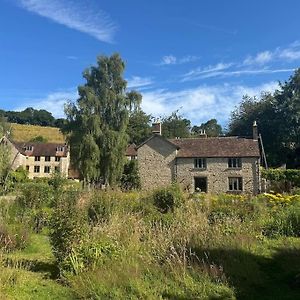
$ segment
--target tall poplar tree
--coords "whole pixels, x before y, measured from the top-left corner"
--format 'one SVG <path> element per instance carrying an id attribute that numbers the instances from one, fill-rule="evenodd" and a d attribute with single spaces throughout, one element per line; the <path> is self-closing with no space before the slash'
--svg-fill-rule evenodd
<path id="1" fill-rule="evenodd" d="M 69 143 L 71 147 L 71 156 L 73 164 L 77 167 L 86 183 L 94 183 L 103 182 L 104 184 L 115 185 L 122 174 L 124 163 L 124 157 L 126 148 L 128 144 L 128 136 L 126 132 L 128 124 L 130 111 L 139 110 L 141 99 L 141 95 L 136 92 L 126 92 L 126 88 L 127 82 L 123 79 L 123 75 L 125 64 L 117 53 L 109 57 L 105 56 L 98 57 L 96 66 L 92 66 L 83 73 L 86 83 L 78 88 L 79 98 L 76 104 L 70 103 L 66 105 L 65 110 L 67 121 L 63 129 L 67 134 Z"/>

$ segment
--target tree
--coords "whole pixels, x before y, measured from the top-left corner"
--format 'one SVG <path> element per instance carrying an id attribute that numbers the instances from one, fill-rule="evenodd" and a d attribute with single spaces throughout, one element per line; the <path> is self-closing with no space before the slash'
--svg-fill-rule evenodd
<path id="1" fill-rule="evenodd" d="M 253 121 L 257 121 L 259 131 L 262 136 L 267 157 L 268 163 L 272 166 L 277 166 L 281 164 L 287 164 L 287 167 L 293 168 L 300 165 L 300 68 L 285 82 L 280 84 L 280 88 L 272 94 L 268 93 L 262 93 L 260 99 L 244 96 L 240 105 L 232 112 L 229 127 L 229 134 L 233 135 L 252 136 L 252 127 Z"/>
<path id="2" fill-rule="evenodd" d="M 151 116 L 146 114 L 146 113 L 141 110 L 135 110 L 130 114 L 129 118 L 129 122 L 127 130 L 127 133 L 129 137 L 129 142 L 138 145 L 144 141 L 149 137 L 151 136 L 151 128 L 150 124 Z"/>
<path id="3" fill-rule="evenodd" d="M 3 139 L 4 137 L 8 137 L 10 132 L 9 130 L 9 126 L 6 120 L 7 119 L 2 116 L 0 116 L 0 185 L 5 187 L 5 185 L 10 169 L 10 163 L 11 165 L 10 158 L 10 151 L 9 147 Z"/>
<path id="4" fill-rule="evenodd" d="M 180 114 L 179 116 L 178 110 L 176 111 L 171 113 L 171 115 L 162 119 L 162 135 L 167 138 L 177 138 L 175 137 L 185 138 L 190 136 L 190 132 L 191 124 L 190 120 L 183 118 Z"/>
<path id="5" fill-rule="evenodd" d="M 93 66 L 85 71 L 83 76 L 87 82 L 78 88 L 79 98 L 76 104 L 69 103 L 65 109 L 67 120 L 63 128 L 63 132 L 68 134 L 68 141 L 71 146 L 71 155 L 74 165 L 77 167 L 86 183 L 93 183 L 102 182 L 106 184 L 114 185 L 121 176 L 123 169 L 125 152 L 128 142 L 128 136 L 126 132 L 129 120 L 129 116 L 131 112 L 139 109 L 141 97 L 137 92 L 126 92 L 126 82 L 123 78 L 125 64 L 117 53 L 109 57 L 103 56 L 98 57 L 96 66 Z"/>
<path id="6" fill-rule="evenodd" d="M 192 131 L 194 134 L 198 134 L 202 131 L 200 130 L 205 130 L 206 133 L 208 137 L 216 137 L 222 135 L 222 126 L 218 124 L 217 120 L 215 119 L 211 119 L 205 123 L 201 123 L 201 125 L 199 126 L 193 126 Z"/>

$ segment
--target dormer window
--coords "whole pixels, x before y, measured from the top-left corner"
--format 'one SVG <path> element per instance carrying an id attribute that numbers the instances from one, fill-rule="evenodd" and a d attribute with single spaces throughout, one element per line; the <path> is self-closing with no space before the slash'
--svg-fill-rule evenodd
<path id="1" fill-rule="evenodd" d="M 64 150 L 64 146 L 58 146 L 57 148 L 56 146 L 56 151 L 59 152 L 63 152 Z"/>
<path id="2" fill-rule="evenodd" d="M 29 145 L 25 146 L 25 151 L 33 151 L 33 146 Z"/>

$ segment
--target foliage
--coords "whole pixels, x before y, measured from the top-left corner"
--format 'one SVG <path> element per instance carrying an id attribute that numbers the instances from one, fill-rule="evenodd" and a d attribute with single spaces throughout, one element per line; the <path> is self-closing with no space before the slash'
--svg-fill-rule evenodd
<path id="1" fill-rule="evenodd" d="M 73 248 L 79 246 L 83 243 L 86 236 L 85 216 L 77 205 L 77 201 L 78 193 L 62 193 L 59 197 L 56 202 L 56 206 L 53 212 L 52 216 L 50 220 L 50 241 L 53 251 L 53 253 L 60 268 L 63 270 L 69 266 L 68 262 L 66 260 L 71 253 Z"/>
<path id="2" fill-rule="evenodd" d="M 289 168 L 294 168 L 300 165 L 299 157 L 300 145 L 300 117 L 299 119 L 300 108 L 299 104 L 300 98 L 300 68 L 285 82 L 280 84 L 280 88 L 272 94 L 268 93 L 263 93 L 259 99 L 245 96 L 239 106 L 232 112 L 229 127 L 229 135 L 252 136 L 252 127 L 253 121 L 257 121 L 259 131 L 262 136 L 268 161 L 271 166 L 277 166 L 286 163 Z"/>
<path id="3" fill-rule="evenodd" d="M 173 184 L 172 186 L 164 188 L 159 189 L 154 192 L 152 198 L 153 196 L 153 202 L 156 207 L 163 213 L 166 213 L 170 211 L 174 211 L 175 208 L 180 206 L 184 200 L 184 198 L 182 192 L 180 188 L 177 184 Z"/>
<path id="4" fill-rule="evenodd" d="M 165 117 L 162 120 L 162 135 L 167 138 L 177 138 L 175 137 L 185 138 L 190 136 L 190 132 L 191 124 L 190 120 L 184 118 L 179 114 L 178 110 L 174 112 L 169 116 Z"/>
<path id="5" fill-rule="evenodd" d="M 0 111 L 0 113 L 6 117 L 8 121 L 8 122 L 22 124 L 27 124 L 43 126 L 55 126 L 55 119 L 50 112 L 49 112 L 45 110 L 37 110 L 31 107 L 29 107 L 22 111 Z"/>
<path id="6" fill-rule="evenodd" d="M 123 173 L 120 182 L 122 190 L 129 191 L 127 190 L 139 189 L 141 185 L 140 180 L 140 178 L 138 172 L 138 161 L 133 159 L 125 163 Z"/>
<path id="7" fill-rule="evenodd" d="M 201 131 L 205 130 L 206 135 L 209 137 L 217 137 L 222 135 L 222 126 L 219 124 L 218 123 L 216 119 L 211 119 L 204 123 L 203 124 L 202 122 L 200 126 L 193 126 L 191 131 L 195 134 L 199 134 Z"/>
<path id="8" fill-rule="evenodd" d="M 9 175 L 9 180 L 10 180 L 14 183 L 23 183 L 27 181 L 28 181 L 28 171 L 23 168 L 23 166 L 19 166 L 15 171 L 11 171 Z"/>
<path id="9" fill-rule="evenodd" d="M 124 155 L 128 142 L 128 137 L 126 132 L 129 120 L 129 112 L 139 108 L 141 98 L 140 94 L 133 92 L 126 92 L 126 82 L 123 78 L 125 64 L 117 53 L 109 57 L 102 56 L 98 57 L 97 65 L 90 68 L 84 72 L 84 76 L 86 83 L 78 88 L 79 98 L 76 105 L 72 104 L 67 105 L 65 110 L 67 117 L 67 121 L 63 132 L 68 133 L 68 137 L 71 147 L 71 157 L 73 157 L 74 163 L 84 178 L 85 182 L 90 183 L 103 181 L 104 184 L 115 185 L 122 173 Z"/>
<path id="10" fill-rule="evenodd" d="M 129 117 L 129 121 L 127 129 L 127 133 L 129 137 L 129 143 L 133 143 L 137 145 L 141 144 L 144 141 L 149 137 L 151 136 L 151 126 L 149 125 L 151 118 L 151 116 L 147 114 L 140 109 L 132 112 Z"/>
<path id="11" fill-rule="evenodd" d="M 19 186 L 20 194 L 17 198 L 17 203 L 24 209 L 39 209 L 43 207 L 49 207 L 53 205 L 54 199 L 53 189 L 47 183 L 39 182 L 29 182 L 23 184 Z"/>
<path id="12" fill-rule="evenodd" d="M 296 169 L 263 169 L 262 171 L 262 175 L 265 179 L 278 182 L 282 181 L 286 181 L 290 182 L 293 186 L 298 187 L 300 187 L 300 170 Z"/>
<path id="13" fill-rule="evenodd" d="M 31 139 L 30 142 L 39 143 L 46 143 L 48 142 L 47 138 L 44 137 L 40 135 L 38 136 L 37 136 Z"/>

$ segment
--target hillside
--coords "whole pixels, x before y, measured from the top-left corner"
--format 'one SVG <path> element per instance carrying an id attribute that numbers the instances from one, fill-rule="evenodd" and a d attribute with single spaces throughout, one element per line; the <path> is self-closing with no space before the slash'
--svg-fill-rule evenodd
<path id="1" fill-rule="evenodd" d="M 27 125 L 11 123 L 12 129 L 12 139 L 16 141 L 29 141 L 34 138 L 38 136 L 42 136 L 47 139 L 48 142 L 58 143 L 62 143 L 66 141 L 63 135 L 60 131 L 59 128 L 51 127 L 47 127 L 32 125 Z"/>

